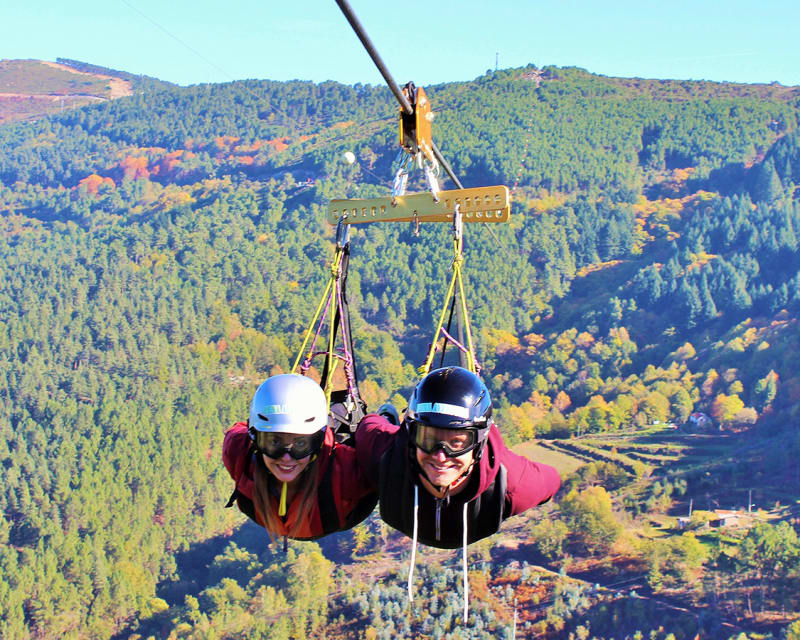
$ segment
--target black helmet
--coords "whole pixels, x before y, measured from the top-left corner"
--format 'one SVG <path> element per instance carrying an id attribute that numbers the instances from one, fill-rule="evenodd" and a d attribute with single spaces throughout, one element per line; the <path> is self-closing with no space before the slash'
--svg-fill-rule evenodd
<path id="1" fill-rule="evenodd" d="M 442 429 L 475 429 L 475 445 L 479 445 L 479 453 L 488 434 L 492 409 L 491 399 L 487 387 L 477 375 L 463 368 L 452 366 L 432 371 L 419 382 L 412 393 L 406 415 L 406 423 L 411 433 L 411 439 L 413 443 L 416 426 L 421 424 Z"/>

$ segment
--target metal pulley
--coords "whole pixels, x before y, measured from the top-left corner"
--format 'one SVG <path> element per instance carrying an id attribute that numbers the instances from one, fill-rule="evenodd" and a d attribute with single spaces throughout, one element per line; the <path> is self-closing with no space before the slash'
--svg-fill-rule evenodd
<path id="1" fill-rule="evenodd" d="M 403 87 L 402 91 L 412 108 L 412 113 L 407 113 L 405 109 L 401 107 L 399 121 L 400 145 L 404 150 L 415 158 L 421 153 L 434 170 L 438 170 L 438 163 L 433 150 L 431 123 L 433 116 L 430 103 L 423 88 L 415 86 L 413 82 L 409 82 Z"/>

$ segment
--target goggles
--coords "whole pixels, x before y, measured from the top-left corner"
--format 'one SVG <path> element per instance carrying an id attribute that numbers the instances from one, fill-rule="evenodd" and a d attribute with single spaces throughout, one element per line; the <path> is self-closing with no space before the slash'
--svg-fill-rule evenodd
<path id="1" fill-rule="evenodd" d="M 300 460 L 318 452 L 321 447 L 324 437 L 324 429 L 309 435 L 303 435 L 262 431 L 251 429 L 257 451 L 273 459 L 279 459 L 286 453 L 295 460 Z"/>
<path id="2" fill-rule="evenodd" d="M 410 424 L 412 433 L 412 441 L 415 446 L 426 454 L 432 454 L 441 449 L 449 457 L 455 457 L 460 456 L 476 448 L 479 444 L 478 429 L 473 427 L 469 428 L 449 429 L 433 427 L 420 422 L 415 421 Z"/>

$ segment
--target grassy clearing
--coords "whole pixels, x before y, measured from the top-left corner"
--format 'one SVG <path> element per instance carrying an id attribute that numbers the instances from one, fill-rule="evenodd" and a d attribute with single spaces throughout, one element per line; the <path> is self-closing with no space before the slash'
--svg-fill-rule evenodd
<path id="1" fill-rule="evenodd" d="M 0 63 L 0 92 L 6 93 L 31 94 L 68 95 L 72 94 L 91 95 L 105 97 L 109 92 L 108 80 L 99 78 L 86 74 L 79 74 L 51 66 L 32 60 L 8 60 Z"/>
<path id="2" fill-rule="evenodd" d="M 554 467 L 558 470 L 562 477 L 574 471 L 585 463 L 584 461 L 565 453 L 541 446 L 535 442 L 531 441 L 514 446 L 512 449 L 517 454 L 522 455 L 534 461 L 548 464 Z"/>

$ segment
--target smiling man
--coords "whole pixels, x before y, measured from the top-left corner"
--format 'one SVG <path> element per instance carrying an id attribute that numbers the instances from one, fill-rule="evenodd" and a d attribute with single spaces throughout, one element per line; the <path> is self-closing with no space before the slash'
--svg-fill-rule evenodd
<path id="1" fill-rule="evenodd" d="M 378 487 L 381 518 L 392 527 L 428 546 L 453 549 L 474 542 L 497 532 L 503 520 L 549 500 L 561 486 L 558 472 L 551 466 L 534 462 L 513 453 L 506 447 L 496 426 L 491 419 L 492 405 L 488 390 L 477 375 L 459 367 L 447 367 L 430 372 L 413 390 L 403 423 L 399 427 L 380 415 L 370 414 L 362 420 L 356 433 L 356 453 L 358 462 L 368 479 Z"/>

